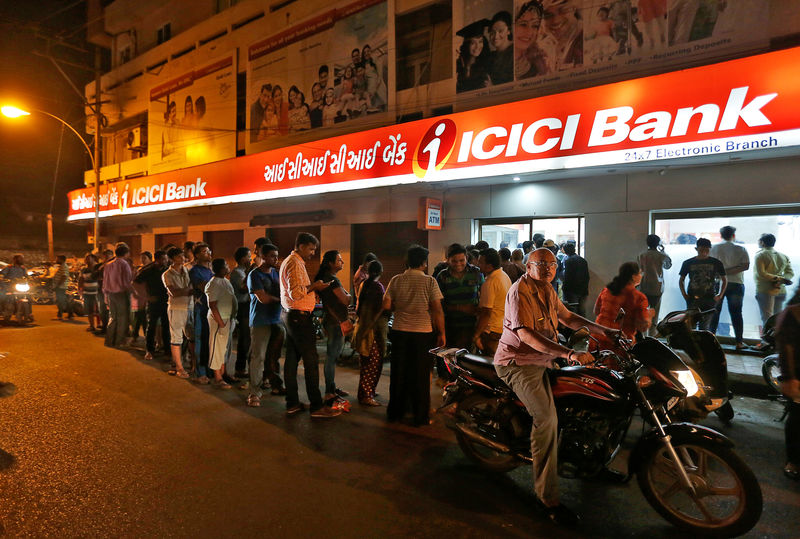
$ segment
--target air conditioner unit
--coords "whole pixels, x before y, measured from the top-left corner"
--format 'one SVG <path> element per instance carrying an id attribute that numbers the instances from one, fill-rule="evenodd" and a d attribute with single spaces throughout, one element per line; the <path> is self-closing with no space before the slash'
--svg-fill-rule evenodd
<path id="1" fill-rule="evenodd" d="M 141 127 L 137 127 L 128 132 L 127 139 L 127 149 L 137 149 L 141 147 Z"/>

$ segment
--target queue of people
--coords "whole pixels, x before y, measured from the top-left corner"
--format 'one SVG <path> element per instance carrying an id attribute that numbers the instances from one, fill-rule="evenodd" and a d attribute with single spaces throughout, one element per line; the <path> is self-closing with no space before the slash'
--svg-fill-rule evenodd
<path id="1" fill-rule="evenodd" d="M 384 266 L 369 252 L 353 277 L 353 296 L 347 293 L 337 275 L 344 267 L 339 251 L 326 250 L 315 278 L 311 278 L 306 265 L 320 247 L 320 241 L 310 233 L 298 234 L 292 251 L 281 259 L 279 247 L 260 237 L 252 250 L 242 246 L 234 252 L 237 265 L 232 273 L 224 258 L 214 258 L 206 243 L 167 246 L 153 255 L 152 260 L 134 273 L 127 244 L 118 244 L 99 272 L 93 255 L 87 256 L 87 270 L 81 272 L 84 293 L 104 295 L 109 310 L 105 345 L 125 346 L 131 292 L 140 287 L 138 301 L 147 302 L 147 359 L 153 359 L 157 327 L 174 363 L 170 375 L 223 389 L 248 389 L 247 406 L 260 407 L 265 391 L 285 398 L 288 417 L 308 409 L 312 418 L 333 418 L 349 410 L 348 394 L 335 384 L 336 364 L 347 335 L 360 359 L 358 402 L 367 407 L 381 406 L 375 393 L 388 345 L 392 345 L 387 422 L 401 421 L 410 413 L 412 426 L 430 425 L 431 347 L 467 348 L 492 357 L 498 376 L 511 387 L 534 418 L 531 439 L 537 503 L 547 517 L 557 523 L 572 524 L 578 517 L 559 501 L 557 479 L 557 418 L 546 371 L 560 358 L 575 365 L 593 362 L 593 356 L 558 343 L 559 324 L 574 329 L 586 326 L 608 347 L 620 332 L 632 339 L 649 329 L 663 289 L 663 270 L 672 266 L 657 236 L 647 237 L 648 249 L 635 261 L 626 262 L 599 295 L 594 307 L 595 322 L 581 316 L 582 303 L 588 295 L 589 266 L 569 242 L 559 247 L 540 236 L 523 245 L 523 273 L 506 248 L 502 253 L 481 242 L 473 246 L 450 244 L 444 260 L 428 275 L 428 249 L 415 244 L 406 250 L 406 271 L 393 277 L 385 288 L 380 281 Z M 734 246 L 714 246 L 702 237 L 696 244 L 697 256 L 682 263 L 680 287 L 689 307 L 717 308 L 724 298 L 735 307 L 744 287 L 725 291 L 734 272 L 746 270 L 749 263 Z M 757 292 L 771 296 L 774 310 L 792 274 L 787 258 L 773 251 L 774 238 L 764 234 L 756 259 L 757 277 L 770 279 L 771 289 Z M 799 318 L 793 307 L 780 320 L 778 333 L 786 395 L 797 401 L 795 327 Z M 327 336 L 323 394 L 320 388 L 317 336 L 312 316 L 320 299 L 324 308 L 323 323 Z M 787 427 L 788 477 L 797 478 L 797 409 L 794 405 Z M 241 322 L 237 356 L 233 373 L 225 371 L 231 364 L 232 338 L 237 322 Z M 298 363 L 303 362 L 307 405 L 299 399 Z M 283 379 L 279 359 L 284 345 Z M 185 367 L 184 352 L 188 352 L 190 370 Z M 440 368 L 439 376 L 445 380 L 449 374 Z M 710 256 L 713 251 L 726 261 Z"/>

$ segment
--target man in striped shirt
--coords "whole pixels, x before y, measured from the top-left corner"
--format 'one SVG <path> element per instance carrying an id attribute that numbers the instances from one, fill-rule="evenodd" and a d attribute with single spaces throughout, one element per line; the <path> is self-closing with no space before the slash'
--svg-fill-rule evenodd
<path id="1" fill-rule="evenodd" d="M 279 271 L 282 320 L 287 329 L 286 352 L 284 367 L 287 415 L 293 415 L 304 410 L 306 406 L 300 402 L 298 393 L 297 372 L 299 361 L 303 360 L 306 389 L 310 403 L 311 417 L 318 418 L 334 417 L 341 414 L 341 410 L 324 406 L 319 386 L 318 354 L 316 348 L 316 336 L 312 319 L 312 313 L 316 304 L 316 292 L 325 288 L 330 284 L 319 280 L 311 284 L 305 264 L 312 257 L 319 245 L 317 238 L 311 234 L 302 232 L 297 235 L 294 251 L 283 261 Z"/>
<path id="2" fill-rule="evenodd" d="M 478 268 L 467 263 L 466 248 L 459 244 L 451 244 L 447 252 L 447 268 L 439 273 L 436 279 L 444 299 L 442 301 L 444 311 L 446 339 L 449 346 L 460 348 L 470 348 L 477 321 L 479 294 L 484 279 Z"/>

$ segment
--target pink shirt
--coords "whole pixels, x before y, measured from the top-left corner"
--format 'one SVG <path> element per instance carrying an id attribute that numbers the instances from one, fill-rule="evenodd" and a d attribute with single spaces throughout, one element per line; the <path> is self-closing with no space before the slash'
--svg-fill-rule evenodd
<path id="1" fill-rule="evenodd" d="M 103 266 L 103 293 L 117 293 L 130 291 L 132 287 L 133 273 L 131 265 L 125 258 L 116 258 Z"/>
<path id="2" fill-rule="evenodd" d="M 537 365 L 551 367 L 554 358 L 551 354 L 538 351 L 522 341 L 515 331 L 524 327 L 536 331 L 547 339 L 557 342 L 557 330 L 559 314 L 566 315 L 569 310 L 560 302 L 554 289 L 549 282 L 534 279 L 526 274 L 510 286 L 506 296 L 503 329 L 494 360 L 494 364 L 507 365 L 513 360 L 517 365 Z"/>

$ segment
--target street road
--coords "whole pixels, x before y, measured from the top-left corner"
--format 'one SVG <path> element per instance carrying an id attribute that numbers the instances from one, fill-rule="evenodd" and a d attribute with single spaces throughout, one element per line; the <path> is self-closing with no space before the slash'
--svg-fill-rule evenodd
<path id="1" fill-rule="evenodd" d="M 141 352 L 105 349 L 101 338 L 85 332 L 85 320 L 56 322 L 54 307 L 37 307 L 35 327 L 0 326 L 0 380 L 16 383 L 18 394 L 0 401 L 0 536 L 252 537 L 675 537 L 677 532 L 648 506 L 635 483 L 615 487 L 564 479 L 563 500 L 584 515 L 577 531 L 562 530 L 543 521 L 532 511 L 530 468 L 525 466 L 502 476 L 483 472 L 464 458 L 452 435 L 437 418 L 434 425 L 419 429 L 384 422 L 385 408 L 363 408 L 355 404 L 351 413 L 331 420 L 311 420 L 307 413 L 287 419 L 282 398 L 266 396 L 262 408 L 246 408 L 244 391 L 204 388 L 166 375 L 162 361 L 144 362 Z M 705 423 L 728 434 L 759 477 L 765 500 L 764 514 L 751 537 L 800 537 L 800 485 L 783 477 L 783 425 L 775 422 L 781 406 L 768 401 L 737 397 L 734 425 L 726 430 L 713 416 Z M 358 372 L 339 367 L 337 384 L 354 394 Z M 380 401 L 389 396 L 387 375 L 379 384 Z M 615 466 L 625 470 L 623 454 Z"/>

